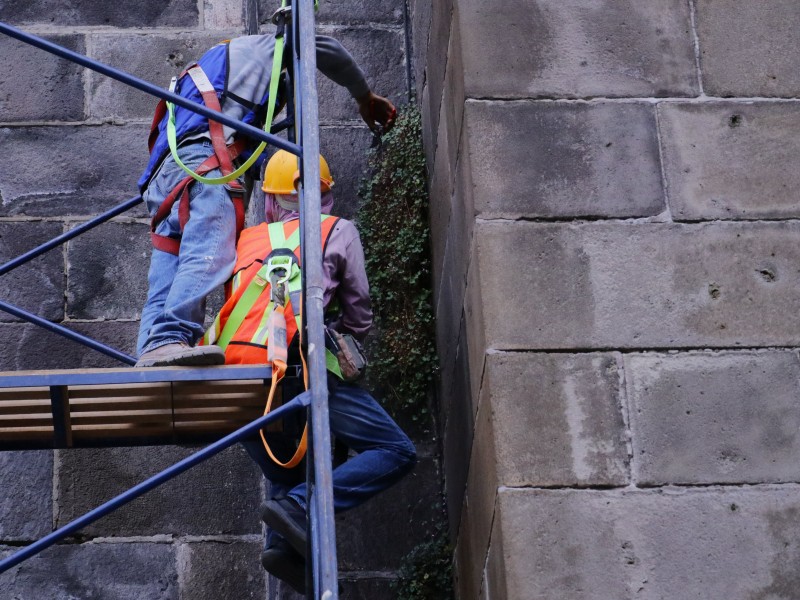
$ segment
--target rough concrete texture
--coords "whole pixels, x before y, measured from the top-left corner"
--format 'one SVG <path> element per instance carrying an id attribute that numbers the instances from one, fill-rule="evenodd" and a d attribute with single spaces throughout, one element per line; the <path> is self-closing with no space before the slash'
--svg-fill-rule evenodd
<path id="1" fill-rule="evenodd" d="M 486 102 L 468 101 L 465 110 L 465 135 L 468 140 L 469 165 L 472 177 L 475 208 L 478 214 L 494 217 L 552 217 L 585 216 L 622 217 L 657 215 L 664 210 L 664 205 L 654 107 L 647 104 L 602 103 L 598 104 L 567 104 L 544 102 Z"/>
<path id="2" fill-rule="evenodd" d="M 189 64 L 197 60 L 209 49 L 223 39 L 222 33 L 187 33 L 164 35 L 140 34 L 120 35 L 116 33 L 90 35 L 91 58 L 128 72 L 165 89 L 169 87 L 171 77 L 177 75 Z M 98 73 L 89 72 L 89 96 L 88 103 L 90 117 L 96 119 L 152 119 L 158 99 Z M 135 149 L 147 148 L 145 139 Z"/>
<path id="3" fill-rule="evenodd" d="M 798 520 L 798 486 L 786 487 L 668 490 L 663 493 L 608 491 L 584 491 L 500 490 L 489 556 L 487 598 L 594 599 L 746 600 L 794 597 L 798 584 L 796 562 L 800 558 Z"/>
<path id="4" fill-rule="evenodd" d="M 78 545 L 58 545 L 0 576 L 0 590 L 5 598 L 17 600 L 140 600 L 144 599 L 161 600 L 178 600 L 183 597 L 179 593 L 178 575 L 174 548 L 171 544 L 137 543 L 98 543 Z M 1 545 L 0 555 L 7 554 Z"/>
<path id="5" fill-rule="evenodd" d="M 349 600 L 395 600 L 397 596 L 391 585 L 394 579 L 380 574 L 374 577 L 362 574 L 340 573 L 339 582 L 340 597 Z M 304 600 L 305 596 L 296 593 L 287 585 L 279 580 L 271 578 L 270 589 L 273 593 L 269 596 L 270 600 Z"/>
<path id="6" fill-rule="evenodd" d="M 326 33 L 336 38 L 353 56 L 363 71 L 371 90 L 380 95 L 387 97 L 396 105 L 408 103 L 408 90 L 406 81 L 405 48 L 403 32 L 391 29 L 363 28 L 350 28 L 321 29 L 319 33 Z M 360 120 L 358 106 L 346 88 L 339 86 L 318 72 L 317 82 L 320 105 L 320 121 L 325 124 L 335 121 L 348 120 Z"/>
<path id="7" fill-rule="evenodd" d="M 52 530 L 52 492 L 53 456 L 51 451 L 37 451 L 33 452 L 10 452 L 0 453 L 0 541 L 28 541 L 37 539 L 46 535 Z"/>
<path id="8" fill-rule="evenodd" d="M 795 352 L 781 351 L 760 352 L 663 354 L 628 355 L 625 359 L 625 371 L 630 390 L 635 476 L 638 485 L 791 482 L 800 481 L 797 455 L 800 450 L 800 415 L 797 409 L 798 383 L 800 379 L 800 360 Z"/>
<path id="9" fill-rule="evenodd" d="M 432 526 L 441 513 L 438 491 L 438 466 L 434 457 L 425 453 L 423 448 L 418 448 L 419 461 L 414 470 L 394 486 L 372 499 L 366 504 L 337 516 L 337 553 L 339 561 L 339 568 L 343 571 L 363 570 L 376 572 L 381 571 L 387 572 L 397 569 L 403 556 L 407 555 L 419 541 L 432 534 Z M 416 531 L 414 537 L 406 535 L 410 526 Z"/>
<path id="10" fill-rule="evenodd" d="M 477 263 L 467 298 L 470 310 L 503 306 L 503 310 L 483 310 L 484 333 L 479 332 L 480 319 L 469 336 L 478 343 L 485 334 L 487 349 L 654 348 L 757 346 L 792 346 L 800 343 L 800 291 L 797 286 L 799 224 L 795 222 L 713 223 L 696 225 L 603 223 L 587 224 L 479 223 L 476 228 Z M 507 273 L 515 273 L 513 283 L 507 279 Z"/>
<path id="11" fill-rule="evenodd" d="M 800 11 L 794 0 L 767 0 L 756 3 L 742 3 L 730 0 L 697 0 L 697 27 L 705 92 L 710 95 L 756 97 L 766 96 L 795 97 L 800 95 L 800 64 L 795 50 L 800 42 Z"/>
<path id="12" fill-rule="evenodd" d="M 14 56 L 15 60 L 5 60 L 0 63 L 0 122 L 9 122 L 45 120 L 76 121 L 84 118 L 83 86 L 83 68 L 4 35 L 0 39 L 0 56 Z M 85 53 L 85 38 L 81 35 L 44 36 L 50 41 L 76 52 Z"/>
<path id="13" fill-rule="evenodd" d="M 444 92 L 444 82 L 447 64 L 447 51 L 450 43 L 451 31 L 451 26 L 454 19 L 454 0 L 443 0 L 439 2 L 432 2 L 431 19 L 426 52 L 430 58 L 425 65 L 425 74 L 424 83 L 427 88 L 427 94 L 422 94 L 420 101 L 420 108 L 430 121 L 430 125 L 423 127 L 431 134 L 437 133 L 441 102 Z M 426 144 L 426 148 L 433 148 L 436 146 L 430 146 Z"/>
<path id="14" fill-rule="evenodd" d="M 203 25 L 204 29 L 217 31 L 222 30 L 227 30 L 236 31 L 246 25 L 245 20 L 246 6 L 252 2 L 237 0 L 204 0 L 202 5 L 203 7 Z"/>
<path id="15" fill-rule="evenodd" d="M 723 219 L 768 219 L 797 218 L 800 214 L 797 201 L 796 191 L 800 185 L 800 174 L 797 169 L 786 168 L 800 150 L 800 107 L 795 103 L 727 103 L 665 104 L 659 107 L 665 170 L 669 194 L 669 204 L 674 218 L 684 220 Z"/>
<path id="16" fill-rule="evenodd" d="M 67 257 L 67 314 L 69 318 L 88 319 L 138 319 L 147 294 L 147 280 L 151 247 L 148 225 L 138 223 L 112 223 L 86 233 L 69 242 Z"/>
<path id="17" fill-rule="evenodd" d="M 457 12 L 460 19 L 463 42 L 465 84 L 468 96 L 480 98 L 627 96 L 687 96 L 697 94 L 698 88 L 688 3 L 681 0 L 602 0 L 587 3 L 581 0 L 515 0 L 505 3 L 501 12 L 493 4 L 474 0 L 460 0 Z"/>
<path id="18" fill-rule="evenodd" d="M 134 3 L 118 3 L 101 0 L 29 0 L 25 2 L 5 2 L 0 5 L 0 21 L 26 26 L 35 25 L 64 27 L 75 26 L 137 27 L 189 27 L 198 25 L 198 3 L 194 0 L 141 0 Z"/>
<path id="19" fill-rule="evenodd" d="M 190 600 L 220 600 L 224 599 L 249 600 L 261 600 L 265 599 L 266 583 L 266 575 L 260 563 L 260 556 L 263 546 L 261 540 L 247 541 L 234 540 L 228 541 L 218 541 L 207 540 L 200 542 L 181 543 L 177 548 L 177 563 L 182 574 L 180 578 L 180 598 Z"/>
<path id="20" fill-rule="evenodd" d="M 609 353 L 568 355 L 564 354 L 497 353 L 488 355 L 483 384 L 488 393 L 481 402 L 488 402 L 495 441 L 498 485 L 546 487 L 603 486 L 625 485 L 628 481 L 628 462 L 625 427 L 622 414 L 621 356 Z M 478 472 L 478 480 L 489 481 Z M 476 437 L 475 445 L 483 441 Z"/>
<path id="21" fill-rule="evenodd" d="M 142 125 L 121 126 L 67 126 L 8 128 L 0 128 L 0 144 L 15 151 L 0 155 L 0 173 L 14 173 L 16 177 L 0 179 L 0 216 L 18 215 L 35 216 L 95 215 L 137 195 L 136 182 L 144 169 L 147 158 L 146 150 L 148 126 Z"/>
<path id="22" fill-rule="evenodd" d="M 258 508 L 262 497 L 261 473 L 240 447 L 234 447 L 150 492 L 132 503 L 84 529 L 83 533 L 93 536 L 155 535 L 159 534 L 188 535 L 259 534 L 261 530 Z M 178 447 L 142 447 L 59 451 L 56 485 L 57 525 L 61 526 L 147 478 L 176 463 L 196 450 Z"/>
<path id="23" fill-rule="evenodd" d="M 328 0 L 320 2 L 316 17 L 317 22 L 321 24 L 368 24 L 375 23 L 397 25 L 402 25 L 404 17 L 402 4 L 392 0 Z M 277 3 L 272 0 L 258 0 L 259 22 L 266 23 L 277 7 Z"/>
<path id="24" fill-rule="evenodd" d="M 0 293 L 0 299 L 50 320 L 60 320 L 64 318 L 63 296 L 64 290 L 63 271 L 63 254 L 56 249 L 23 265 L 3 276 L 3 287 Z M 4 263 L 59 235 L 63 232 L 61 224 L 38 222 L 10 223 L 0 223 L 0 263 Z M 13 321 L 18 319 L 3 311 L 0 315 L 0 321 Z"/>
<path id="25" fill-rule="evenodd" d="M 411 46 L 413 54 L 410 58 L 412 66 L 413 89 L 419 102 L 422 98 L 424 85 L 426 80 L 426 60 L 428 48 L 428 39 L 432 23 L 433 3 L 425 0 L 410 0 L 408 4 L 410 11 Z M 434 3 L 438 6 L 441 3 Z"/>
<path id="26" fill-rule="evenodd" d="M 366 172 L 367 158 L 366 153 L 372 139 L 372 133 L 365 127 L 323 127 L 320 131 L 320 150 L 328 162 L 335 182 L 333 189 L 335 199 L 334 214 L 350 219 L 354 218 L 360 203 L 358 192 L 360 183 Z"/>

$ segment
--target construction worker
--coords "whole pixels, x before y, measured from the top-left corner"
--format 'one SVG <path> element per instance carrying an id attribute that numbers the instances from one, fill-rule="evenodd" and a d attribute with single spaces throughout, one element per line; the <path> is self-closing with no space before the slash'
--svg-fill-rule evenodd
<path id="1" fill-rule="evenodd" d="M 409 438 L 368 392 L 357 385 L 329 374 L 329 397 L 330 429 L 333 436 L 356 454 L 333 469 L 334 511 L 341 512 L 357 506 L 401 479 L 416 464 L 416 450 Z M 262 554 L 262 563 L 265 569 L 300 593 L 305 591 L 307 489 L 303 465 L 288 470 L 279 466 L 268 457 L 260 437 L 255 436 L 244 444 L 250 456 L 258 463 L 270 484 L 270 499 L 262 508 L 262 519 L 269 529 L 265 550 Z M 328 235 L 323 256 L 324 291 L 323 301 L 326 312 L 333 306 L 337 307 L 335 314 L 326 316 L 327 327 L 342 334 L 349 334 L 362 343 L 372 325 L 372 313 L 362 245 L 357 229 L 352 222 L 339 218 Z M 296 157 L 280 150 L 267 164 L 263 186 L 267 221 L 288 223 L 299 218 L 295 180 L 299 176 Z M 322 213 L 329 215 L 333 207 L 332 178 L 326 162 L 321 158 Z"/>
<path id="2" fill-rule="evenodd" d="M 243 225 L 246 185 L 235 179 L 226 185 L 211 185 L 194 181 L 175 160 L 168 143 L 168 116 L 164 103 L 159 103 L 150 137 L 150 161 L 138 183 L 152 220 L 151 233 L 154 244 L 148 278 L 148 294 L 142 313 L 137 345 L 138 367 L 180 365 L 208 365 L 224 363 L 223 352 L 215 345 L 194 346 L 203 333 L 206 297 L 230 277 L 235 259 L 236 238 Z M 277 38 L 270 34 L 240 37 L 215 46 L 176 80 L 175 92 L 239 120 L 257 125 L 271 112 L 270 101 L 280 102 L 281 98 L 271 98 L 268 90 Z M 184 108 L 176 107 L 174 120 L 178 156 L 185 166 L 213 179 L 230 174 L 237 162 L 245 159 L 256 144 L 232 130 Z M 389 100 L 371 91 L 361 70 L 352 57 L 336 40 L 325 36 L 316 36 L 317 64 L 321 72 L 338 84 L 346 87 L 358 104 L 360 114 L 370 128 L 391 129 L 397 111 Z"/>

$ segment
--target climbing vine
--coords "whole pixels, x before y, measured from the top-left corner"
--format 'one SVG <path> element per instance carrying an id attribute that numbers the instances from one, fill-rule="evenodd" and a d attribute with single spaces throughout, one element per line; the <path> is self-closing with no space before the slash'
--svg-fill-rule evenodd
<path id="1" fill-rule="evenodd" d="M 378 334 L 370 343 L 370 383 L 378 388 L 390 412 L 422 423 L 428 419 L 428 400 L 436 365 L 431 288 L 428 215 L 428 196 L 426 188 L 425 160 L 422 148 L 420 113 L 416 108 L 409 106 L 402 111 L 393 130 L 384 137 L 380 146 L 371 152 L 369 160 L 370 177 L 362 183 L 361 194 L 363 201 L 357 218 L 365 250 L 366 265 Z"/>

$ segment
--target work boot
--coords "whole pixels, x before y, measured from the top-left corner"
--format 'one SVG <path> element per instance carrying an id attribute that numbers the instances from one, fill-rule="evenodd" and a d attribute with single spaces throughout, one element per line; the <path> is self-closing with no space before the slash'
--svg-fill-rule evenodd
<path id="1" fill-rule="evenodd" d="M 222 365 L 225 361 L 225 353 L 219 346 L 213 345 L 192 347 L 184 342 L 178 342 L 160 346 L 141 355 L 134 367 L 182 366 L 201 366 Z"/>
<path id="2" fill-rule="evenodd" d="M 306 514 L 296 501 L 288 497 L 268 500 L 262 508 L 262 520 L 272 529 L 283 537 L 302 558 L 306 560 Z"/>
<path id="3" fill-rule="evenodd" d="M 304 596 L 306 589 L 305 572 L 305 561 L 302 556 L 295 551 L 285 539 L 279 537 L 262 552 L 261 563 L 265 570 L 275 577 L 285 582 L 295 591 Z"/>

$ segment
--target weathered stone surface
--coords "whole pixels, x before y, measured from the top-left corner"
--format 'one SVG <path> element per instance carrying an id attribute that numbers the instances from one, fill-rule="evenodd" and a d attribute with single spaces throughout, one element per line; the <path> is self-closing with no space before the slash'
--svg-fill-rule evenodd
<path id="1" fill-rule="evenodd" d="M 44 120 L 56 120 L 67 121 L 84 119 L 83 68 L 76 65 L 4 35 L 0 39 L 0 55 L 5 58 L 0 65 L 0 122 Z M 82 35 L 45 36 L 48 40 L 75 52 L 85 53 L 85 41 Z"/>
<path id="2" fill-rule="evenodd" d="M 147 294 L 147 278 L 151 245 L 148 225 L 136 223 L 111 223 L 100 229 L 92 230 L 69 242 L 67 258 L 67 313 L 69 318 L 92 319 L 138 319 Z"/>
<path id="3" fill-rule="evenodd" d="M 316 22 L 326 24 L 354 24 L 371 23 L 394 24 L 400 25 L 403 21 L 403 5 L 395 0 L 355 0 L 351 1 L 343 0 L 327 0 L 319 5 L 319 9 L 316 14 Z M 266 24 L 277 7 L 276 3 L 271 0 L 258 0 L 259 10 L 259 21 Z"/>
<path id="4" fill-rule="evenodd" d="M 193 0 L 144 0 L 134 3 L 116 3 L 103 0 L 84 0 L 67 4 L 60 0 L 30 0 L 25 2 L 5 2 L 0 5 L 0 21 L 25 25 L 52 25 L 55 21 L 60 27 L 73 26 L 148 27 L 170 26 L 174 27 L 198 25 L 198 16 L 197 3 Z"/>
<path id="5" fill-rule="evenodd" d="M 795 352 L 759 352 L 693 353 L 672 355 L 652 354 L 625 356 L 625 370 L 630 389 L 635 478 L 640 485 L 681 483 L 750 483 L 800 481 L 800 468 L 796 459 L 800 446 L 800 414 L 797 409 L 798 383 L 800 376 L 800 362 Z"/>
<path id="6" fill-rule="evenodd" d="M 669 202 L 674 218 L 689 220 L 716 219 L 760 219 L 797 218 L 800 214 L 796 194 L 800 181 L 798 169 L 787 168 L 800 149 L 800 107 L 795 103 L 770 103 L 742 103 L 662 104 L 659 108 Z"/>
<path id="7" fill-rule="evenodd" d="M 425 84 L 428 88 L 426 97 L 425 93 L 421 98 L 420 106 L 423 113 L 428 113 L 431 120 L 430 133 L 438 132 L 440 107 L 444 91 L 446 69 L 449 59 L 447 50 L 450 46 L 451 28 L 454 17 L 454 0 L 443 0 L 439 2 L 434 2 L 431 11 L 428 42 L 427 43 L 425 71 Z"/>
<path id="8" fill-rule="evenodd" d="M 688 4 L 680 0 L 604 0 L 588 3 L 577 0 L 514 0 L 505 4 L 503 11 L 497 11 L 492 4 L 475 0 L 465 0 L 457 4 L 463 41 L 465 84 L 468 96 L 493 98 L 618 96 L 685 96 L 698 94 L 698 89 Z"/>
<path id="9" fill-rule="evenodd" d="M 88 535 L 118 536 L 167 534 L 182 535 L 257 534 L 262 530 L 257 511 L 261 501 L 261 474 L 242 449 L 236 447 L 174 479 L 83 530 Z M 109 499 L 193 453 L 195 449 L 171 447 L 120 448 L 60 451 L 56 477 L 57 525 L 63 525 Z"/>
<path id="10" fill-rule="evenodd" d="M 594 216 L 615 217 L 650 216 L 664 211 L 664 204 L 654 108 L 646 104 L 611 103 L 573 104 L 542 102 L 484 102 L 468 101 L 465 110 L 465 126 L 476 211 L 480 214 L 515 218 L 520 216 L 537 217 Z"/>
<path id="11" fill-rule="evenodd" d="M 0 592 L 4 597 L 19 600 L 59 600 L 74 599 L 111 600 L 140 600 L 144 598 L 163 600 L 179 600 L 179 590 L 174 549 L 171 544 L 137 543 L 91 543 L 75 545 L 58 545 L 0 576 Z M 1 546 L 0 555 L 7 554 Z"/>
<path id="12" fill-rule="evenodd" d="M 245 26 L 245 7 L 248 3 L 247 0 L 204 0 L 203 7 L 203 25 L 206 30 L 228 30 L 236 32 L 238 34 L 243 34 L 242 28 Z"/>
<path id="13" fill-rule="evenodd" d="M 112 34 L 98 34 L 90 36 L 91 44 L 91 57 L 104 63 L 123 70 L 163 88 L 168 89 L 171 77 L 178 75 L 188 64 L 197 60 L 210 48 L 220 41 L 220 34 L 195 33 L 187 34 L 182 33 L 169 35 L 137 34 L 126 35 Z M 100 74 L 89 72 L 89 112 L 91 117 L 97 119 L 119 118 L 124 119 L 152 119 L 158 99 Z M 146 148 L 146 138 L 133 148 L 126 150 L 120 148 L 118 152 L 131 152 Z"/>
<path id="14" fill-rule="evenodd" d="M 701 63 L 705 92 L 717 96 L 774 96 L 795 97 L 800 94 L 800 63 L 795 49 L 800 43 L 800 12 L 793 0 L 768 0 L 764 2 L 743 4 L 729 0 L 716 1 L 698 0 L 697 5 L 697 25 L 701 55 Z"/>
<path id="15" fill-rule="evenodd" d="M 63 253 L 58 247 L 4 275 L 0 299 L 49 320 L 61 320 L 64 316 L 63 298 L 64 284 L 62 272 L 63 266 Z M 38 222 L 0 222 L 0 264 L 13 259 L 61 234 L 63 230 L 61 224 Z M 16 321 L 16 318 L 5 312 L 0 312 L 0 321 Z"/>
<path id="16" fill-rule="evenodd" d="M 791 597 L 797 585 L 796 562 L 800 557 L 797 544 L 800 539 L 798 489 L 797 485 L 754 489 L 740 488 L 654 492 L 503 490 L 499 493 L 487 574 L 490 598 L 592 599 L 625 598 L 692 600 L 772 598 Z"/>
<path id="17" fill-rule="evenodd" d="M 219 600 L 225 598 L 247 600 L 261 600 L 265 599 L 266 583 L 266 574 L 260 563 L 260 556 L 263 545 L 260 541 L 208 541 L 179 544 L 177 559 L 181 571 L 180 588 L 180 597 L 195 600 Z"/>
<path id="18" fill-rule="evenodd" d="M 371 90 L 380 95 L 387 97 L 396 105 L 408 103 L 408 84 L 406 79 L 405 44 L 403 32 L 383 29 L 343 28 L 330 33 L 349 51 L 364 72 Z M 325 123 L 344 120 L 360 120 L 357 104 L 348 91 L 318 72 L 317 81 L 320 104 L 320 121 Z"/>
<path id="19" fill-rule="evenodd" d="M 27 541 L 34 540 L 49 534 L 52 529 L 52 483 L 53 457 L 50 451 L 7 452 L 0 453 L 0 540 L 9 541 Z"/>
<path id="20" fill-rule="evenodd" d="M 482 310 L 484 323 L 479 318 L 469 336 L 485 349 L 614 348 L 653 348 L 759 346 L 796 346 L 800 338 L 800 296 L 796 283 L 800 253 L 797 243 L 800 227 L 796 222 L 765 223 L 720 223 L 695 225 L 603 223 L 579 225 L 478 223 L 476 232 L 478 262 L 468 290 L 467 311 L 480 311 L 482 307 L 503 307 L 503 310 Z"/>
<path id="21" fill-rule="evenodd" d="M 339 573 L 339 588 L 341 592 L 340 597 L 350 600 L 395 600 L 397 596 L 391 585 L 393 580 L 389 578 L 364 576 L 356 573 Z M 304 600 L 305 596 L 299 595 L 283 582 L 274 578 L 270 578 L 270 587 L 271 593 L 268 600 Z"/>
<path id="22" fill-rule="evenodd" d="M 18 215 L 39 216 L 66 215 L 92 215 L 117 205 L 137 194 L 136 182 L 144 169 L 147 159 L 146 145 L 148 126 L 142 125 L 122 126 L 74 126 L 0 128 L 0 145 L 15 151 L 0 154 L 0 173 L 15 173 L 15 178 L 4 178 L 0 183 L 0 216 Z M 145 213 L 139 209 L 128 214 L 141 216 Z"/>
<path id="23" fill-rule="evenodd" d="M 335 181 L 333 189 L 335 199 L 334 212 L 337 216 L 352 219 L 355 215 L 360 204 L 358 193 L 360 182 L 366 172 L 367 159 L 366 152 L 369 147 L 372 135 L 366 127 L 325 127 L 320 130 L 320 150 L 328 162 Z"/>
<path id="24" fill-rule="evenodd" d="M 488 391 L 484 401 L 488 401 L 495 438 L 498 485 L 547 487 L 601 486 L 624 485 L 628 483 L 628 468 L 625 427 L 622 416 L 620 378 L 621 356 L 612 353 L 568 354 L 495 353 L 488 356 L 483 386 Z"/>
<path id="25" fill-rule="evenodd" d="M 411 0 L 409 4 L 412 54 L 410 58 L 412 62 L 413 89 L 415 89 L 418 102 L 422 97 L 422 90 L 426 80 L 428 42 L 432 21 L 433 3 L 426 0 Z"/>
<path id="26" fill-rule="evenodd" d="M 374 498 L 367 504 L 337 516 L 337 553 L 341 570 L 387 571 L 397 569 L 401 561 L 415 546 L 428 538 L 441 514 L 439 473 L 436 460 L 427 453 L 424 448 L 418 448 L 419 461 L 414 470 L 394 486 Z"/>

